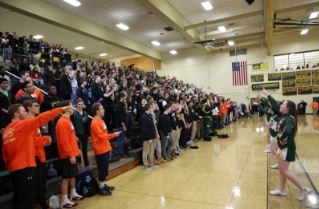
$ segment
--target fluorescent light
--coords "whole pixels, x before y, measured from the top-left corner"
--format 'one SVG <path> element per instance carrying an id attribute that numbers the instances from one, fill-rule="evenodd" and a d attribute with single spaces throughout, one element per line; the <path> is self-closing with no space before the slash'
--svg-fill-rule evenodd
<path id="1" fill-rule="evenodd" d="M 102 57 L 109 55 L 106 53 L 100 53 L 99 56 Z"/>
<path id="2" fill-rule="evenodd" d="M 229 46 L 234 46 L 235 44 L 236 43 L 232 40 L 230 40 L 227 42 Z"/>
<path id="3" fill-rule="evenodd" d="M 226 27 L 224 26 L 218 26 L 218 30 L 223 33 L 224 32 L 226 32 Z"/>
<path id="4" fill-rule="evenodd" d="M 204 10 L 209 11 L 213 9 L 213 7 L 210 1 L 203 1 L 205 2 L 201 2 L 201 4 L 204 9 Z"/>
<path id="5" fill-rule="evenodd" d="M 120 28 L 120 29 L 125 31 L 129 30 L 129 26 L 126 25 L 122 23 L 119 23 L 115 26 L 119 28 Z"/>
<path id="6" fill-rule="evenodd" d="M 39 34 L 38 35 L 34 35 L 33 38 L 38 40 L 43 38 L 43 36 Z"/>
<path id="7" fill-rule="evenodd" d="M 312 12 L 309 17 L 309 19 L 314 19 L 318 17 L 319 13 L 319 11 L 315 11 L 317 12 Z"/>
<path id="8" fill-rule="evenodd" d="M 300 35 L 306 35 L 308 33 L 309 29 L 305 28 L 307 29 L 302 29 L 300 33 Z"/>
<path id="9" fill-rule="evenodd" d="M 161 45 L 160 42 L 159 42 L 155 40 L 151 42 L 153 45 L 157 46 Z"/>
<path id="10" fill-rule="evenodd" d="M 178 53 L 176 50 L 172 50 L 168 52 L 173 55 L 179 54 Z"/>
<path id="11" fill-rule="evenodd" d="M 73 48 L 76 50 L 83 50 L 85 48 L 83 46 L 79 46 L 77 47 Z"/>
<path id="12" fill-rule="evenodd" d="M 62 0 L 65 2 L 75 7 L 79 7 L 81 4 L 82 3 L 77 0 Z"/>

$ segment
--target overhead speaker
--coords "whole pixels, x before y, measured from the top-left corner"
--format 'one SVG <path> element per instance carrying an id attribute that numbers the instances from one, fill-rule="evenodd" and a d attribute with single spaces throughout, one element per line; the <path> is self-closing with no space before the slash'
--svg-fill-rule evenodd
<path id="1" fill-rule="evenodd" d="M 250 5 L 256 0 L 244 0 Z"/>

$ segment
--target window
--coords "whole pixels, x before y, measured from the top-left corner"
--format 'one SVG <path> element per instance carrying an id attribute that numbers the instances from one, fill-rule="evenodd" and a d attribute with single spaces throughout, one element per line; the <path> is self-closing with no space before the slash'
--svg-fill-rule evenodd
<path id="1" fill-rule="evenodd" d="M 274 58 L 275 70 L 278 71 L 294 70 L 303 69 L 315 68 L 319 68 L 319 50 L 315 50 L 317 51 L 309 51 L 294 53 L 275 55 Z"/>

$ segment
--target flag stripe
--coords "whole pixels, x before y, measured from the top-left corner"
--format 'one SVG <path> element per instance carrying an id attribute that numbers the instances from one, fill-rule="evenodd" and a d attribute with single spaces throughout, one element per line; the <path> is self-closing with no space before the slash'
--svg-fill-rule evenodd
<path id="1" fill-rule="evenodd" d="M 248 78 L 247 63 L 246 61 L 242 61 L 240 62 L 233 62 L 232 65 L 232 70 L 233 86 L 238 86 L 238 85 L 242 86 L 244 85 L 248 85 Z"/>

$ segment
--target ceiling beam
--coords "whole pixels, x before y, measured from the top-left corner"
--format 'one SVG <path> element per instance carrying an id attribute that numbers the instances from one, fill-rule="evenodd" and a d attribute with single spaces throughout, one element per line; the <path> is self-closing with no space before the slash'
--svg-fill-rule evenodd
<path id="1" fill-rule="evenodd" d="M 147 9 L 153 13 L 163 21 L 176 30 L 184 35 L 188 38 L 190 38 L 193 40 L 197 38 L 197 36 L 196 31 L 192 29 L 190 30 L 184 30 L 185 26 L 189 25 L 189 23 L 172 5 L 166 0 L 136 0 Z"/>
<path id="2" fill-rule="evenodd" d="M 316 2 L 305 4 L 300 5 L 286 8 L 284 8 L 276 10 L 275 11 L 276 14 L 284 13 L 300 10 L 311 8 L 319 6 L 319 1 Z"/>
<path id="3" fill-rule="evenodd" d="M 109 29 L 105 27 L 94 22 L 88 20 L 82 17 L 67 11 L 41 0 L 9 0 L 11 1 L 4 0 L 0 0 L 0 6 L 25 15 L 48 23 L 69 30 L 86 36 L 97 40 L 104 41 L 118 47 L 126 49 L 135 53 L 141 54 L 156 59 L 161 60 L 161 53 L 158 51 L 142 43 L 133 40 L 127 36 L 115 31 Z"/>
<path id="4" fill-rule="evenodd" d="M 206 22 L 206 26 L 218 24 L 226 22 L 236 21 L 237 20 L 255 16 L 262 15 L 262 10 L 257 11 L 253 12 L 237 15 L 220 19 L 209 21 Z M 185 26 L 185 30 L 189 30 L 192 29 L 205 27 L 205 23 L 203 22 L 201 23 L 199 23 L 191 25 Z"/>

